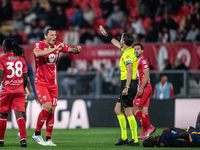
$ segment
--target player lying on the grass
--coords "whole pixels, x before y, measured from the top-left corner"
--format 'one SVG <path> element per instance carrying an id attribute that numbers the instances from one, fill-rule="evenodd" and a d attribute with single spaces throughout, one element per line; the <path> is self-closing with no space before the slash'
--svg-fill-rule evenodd
<path id="1" fill-rule="evenodd" d="M 153 137 L 152 136 L 147 138 L 143 141 L 143 146 L 146 147 L 154 147 L 155 144 L 158 147 L 189 147 L 187 146 L 194 147 L 200 147 L 200 112 L 199 112 L 196 123 L 196 127 L 189 127 L 189 129 L 187 131 L 177 128 L 172 127 L 168 128 L 166 128 L 163 130 L 161 135 Z"/>

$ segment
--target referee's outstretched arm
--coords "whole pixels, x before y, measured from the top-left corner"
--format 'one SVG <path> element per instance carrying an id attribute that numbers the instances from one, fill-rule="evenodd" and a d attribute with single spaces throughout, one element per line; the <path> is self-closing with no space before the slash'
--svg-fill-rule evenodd
<path id="1" fill-rule="evenodd" d="M 119 41 L 118 41 L 106 32 L 104 28 L 100 25 L 100 29 L 99 27 L 101 34 L 102 32 L 102 36 L 103 34 L 106 38 L 110 39 L 111 43 L 119 49 L 121 49 L 121 45 Z"/>

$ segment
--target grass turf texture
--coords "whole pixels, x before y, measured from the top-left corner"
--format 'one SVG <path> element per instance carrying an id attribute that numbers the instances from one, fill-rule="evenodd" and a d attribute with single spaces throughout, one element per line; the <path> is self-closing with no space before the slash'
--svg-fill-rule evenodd
<path id="1" fill-rule="evenodd" d="M 16 150 L 20 149 L 34 150 L 38 149 L 59 150 L 63 149 L 72 150 L 121 150 L 127 150 L 131 149 L 140 150 L 157 149 L 168 150 L 185 150 L 183 149 L 190 150 L 188 149 L 196 150 L 200 148 L 156 148 L 158 147 L 150 148 L 146 148 L 142 146 L 142 140 L 139 140 L 140 144 L 141 145 L 136 147 L 128 146 L 115 146 L 114 144 L 120 137 L 120 128 L 91 128 L 89 129 L 54 129 L 52 136 L 53 142 L 58 145 L 56 146 L 58 147 L 43 146 L 39 145 L 33 140 L 32 139 L 32 135 L 34 131 L 33 129 L 27 129 L 28 134 L 27 137 L 27 147 L 25 148 L 21 148 L 20 145 L 20 140 L 16 138 L 17 136 L 18 130 L 16 129 L 7 129 L 5 134 L 4 147 L 0 147 L 0 149 L 5 150 Z M 152 135 L 154 136 L 159 135 L 163 129 L 159 128 L 158 128 L 156 132 Z M 45 131 L 43 128 L 42 132 L 42 136 L 45 141 Z M 131 134 L 129 129 L 128 132 L 128 139 L 131 140 Z M 141 128 L 139 128 L 138 131 L 138 135 L 142 134 L 141 133 Z"/>

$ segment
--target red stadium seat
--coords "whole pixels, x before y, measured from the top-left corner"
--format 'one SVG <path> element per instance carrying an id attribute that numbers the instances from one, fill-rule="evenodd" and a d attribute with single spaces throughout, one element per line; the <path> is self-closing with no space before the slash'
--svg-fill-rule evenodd
<path id="1" fill-rule="evenodd" d="M 94 21 L 93 27 L 97 32 L 99 29 L 99 27 L 100 25 L 105 26 L 107 22 L 107 19 L 96 19 L 96 21 Z"/>
<path id="2" fill-rule="evenodd" d="M 160 22 L 162 20 L 163 16 L 157 16 L 159 17 L 155 17 L 155 22 Z"/>
<path id="3" fill-rule="evenodd" d="M 30 1 L 24 1 L 22 4 L 22 8 L 25 9 L 30 9 Z"/>
<path id="4" fill-rule="evenodd" d="M 131 12 L 131 11 L 133 7 L 131 4 L 131 1 L 126 1 L 126 7 L 129 12 Z"/>
<path id="5" fill-rule="evenodd" d="M 105 26 L 107 23 L 107 19 L 98 19 L 97 22 L 99 25 Z"/>
<path id="6" fill-rule="evenodd" d="M 100 18 L 102 10 L 101 8 L 96 8 L 95 10 L 94 8 L 95 18 Z"/>
<path id="7" fill-rule="evenodd" d="M 92 7 L 90 8 L 98 8 L 100 3 L 100 1 L 98 0 L 91 0 L 90 6 Z"/>
<path id="8" fill-rule="evenodd" d="M 74 4 L 79 5 L 80 4 L 80 0 L 72 0 L 73 6 Z"/>
<path id="9" fill-rule="evenodd" d="M 174 21 L 178 24 L 180 24 L 180 23 L 182 19 L 182 15 L 176 14 L 174 17 Z"/>
<path id="10" fill-rule="evenodd" d="M 74 8 L 72 7 L 68 7 L 70 8 L 66 8 L 65 12 L 65 16 L 66 15 L 68 19 L 72 16 L 74 12 Z"/>
<path id="11" fill-rule="evenodd" d="M 115 37 L 118 33 L 118 28 L 113 28 L 115 29 L 111 29 L 110 32 L 113 37 Z"/>
<path id="12" fill-rule="evenodd" d="M 19 11 L 23 9 L 22 4 L 22 2 L 18 1 L 12 1 L 12 6 L 14 11 Z"/>
<path id="13" fill-rule="evenodd" d="M 136 6 L 137 4 L 137 0 L 131 0 L 131 4 L 132 6 Z"/>
<path id="14" fill-rule="evenodd" d="M 145 29 L 147 29 L 151 24 L 151 19 L 149 17 L 145 17 L 143 24 Z"/>
<path id="15" fill-rule="evenodd" d="M 189 7 L 185 5 L 182 5 L 181 8 L 181 10 L 184 16 L 186 16 L 189 12 Z"/>
<path id="16" fill-rule="evenodd" d="M 130 13 L 131 18 L 132 17 L 135 17 L 139 15 L 138 12 L 137 8 L 135 6 Z"/>
<path id="17" fill-rule="evenodd" d="M 85 4 L 90 4 L 90 0 L 83 0 Z"/>

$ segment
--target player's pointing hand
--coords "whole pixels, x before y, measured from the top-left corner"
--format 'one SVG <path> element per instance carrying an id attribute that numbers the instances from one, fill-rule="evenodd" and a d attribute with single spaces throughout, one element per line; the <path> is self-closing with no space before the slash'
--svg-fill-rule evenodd
<path id="1" fill-rule="evenodd" d="M 79 54 L 80 53 L 82 48 L 80 47 L 82 46 L 75 46 L 74 54 Z"/>
<path id="2" fill-rule="evenodd" d="M 99 28 L 99 29 L 101 33 L 105 36 L 107 33 L 103 27 L 102 26 L 101 24 Z"/>

